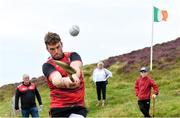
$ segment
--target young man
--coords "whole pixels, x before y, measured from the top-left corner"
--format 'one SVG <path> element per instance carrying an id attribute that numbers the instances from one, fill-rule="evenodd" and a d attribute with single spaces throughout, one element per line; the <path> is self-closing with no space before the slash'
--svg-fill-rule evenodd
<path id="1" fill-rule="evenodd" d="M 149 76 L 148 71 L 149 69 L 146 67 L 142 67 L 140 70 L 140 77 L 138 77 L 137 81 L 136 79 L 135 87 L 136 95 L 138 99 L 138 104 L 140 109 L 144 116 L 145 117 L 151 117 L 149 113 L 150 106 L 150 102 L 151 88 L 153 88 L 154 93 L 152 95 L 153 99 L 154 97 L 155 99 L 158 94 L 158 87 L 154 80 Z"/>
<path id="2" fill-rule="evenodd" d="M 22 84 L 20 84 L 17 88 L 15 96 L 15 109 L 18 113 L 20 111 L 19 106 L 19 97 L 21 101 L 21 109 L 22 117 L 29 117 L 30 113 L 32 117 L 39 117 L 38 110 L 36 106 L 35 97 L 36 96 L 40 106 L 40 110 L 42 110 L 42 104 L 41 97 L 37 89 L 35 84 L 30 82 L 29 75 L 25 74 L 23 76 L 23 80 Z"/>
<path id="3" fill-rule="evenodd" d="M 50 111 L 49 113 L 51 117 L 78 117 L 82 118 L 87 116 L 87 111 L 85 107 L 84 94 L 85 96 L 84 77 L 82 71 L 82 66 L 83 66 L 80 55 L 78 53 L 74 52 L 63 52 L 63 45 L 61 39 L 58 34 L 50 32 L 49 32 L 45 35 L 44 39 L 47 50 L 50 53 L 51 57 L 46 61 L 48 62 L 44 63 L 42 69 L 44 74 L 47 78 L 48 85 L 50 89 Z M 53 60 L 57 60 L 65 63 L 69 65 L 76 70 L 76 74 L 68 75 L 68 74 L 65 69 L 61 68 L 60 66 L 56 65 Z M 71 76 L 74 81 L 71 81 L 70 76 Z"/>
<path id="4" fill-rule="evenodd" d="M 101 101 L 101 92 L 102 94 L 103 99 L 102 102 L 102 106 L 106 105 L 105 104 L 106 96 L 106 91 L 107 79 L 110 77 L 112 77 L 112 73 L 108 70 L 104 68 L 104 64 L 103 62 L 99 62 L 97 65 L 97 67 L 98 68 L 94 69 L 93 74 L 93 80 L 96 84 L 97 97 L 98 101 L 97 105 L 95 106 L 99 106 Z"/>

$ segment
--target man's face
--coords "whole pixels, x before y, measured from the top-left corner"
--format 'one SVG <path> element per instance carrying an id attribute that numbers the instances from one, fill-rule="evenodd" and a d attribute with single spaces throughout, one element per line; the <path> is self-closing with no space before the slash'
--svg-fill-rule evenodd
<path id="1" fill-rule="evenodd" d="M 63 55 L 62 46 L 63 48 L 62 43 L 58 43 L 54 45 L 47 45 L 47 49 L 50 54 L 52 58 L 57 59 L 63 58 L 62 57 Z"/>
<path id="2" fill-rule="evenodd" d="M 148 74 L 149 73 L 145 71 L 141 71 L 140 73 L 142 77 L 146 77 Z"/>
<path id="3" fill-rule="evenodd" d="M 29 76 L 25 76 L 23 79 L 24 84 L 27 85 L 30 83 Z"/>

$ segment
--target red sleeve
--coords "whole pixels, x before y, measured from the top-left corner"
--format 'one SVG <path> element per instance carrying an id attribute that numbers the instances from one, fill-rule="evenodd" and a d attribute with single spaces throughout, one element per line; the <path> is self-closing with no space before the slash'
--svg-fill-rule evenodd
<path id="1" fill-rule="evenodd" d="M 138 87 L 139 82 L 137 78 L 135 85 L 135 88 L 136 96 L 138 96 L 139 90 L 139 85 Z"/>
<path id="2" fill-rule="evenodd" d="M 158 95 L 159 92 L 158 87 L 158 86 L 152 78 L 151 81 L 151 85 L 153 88 L 154 94 Z"/>

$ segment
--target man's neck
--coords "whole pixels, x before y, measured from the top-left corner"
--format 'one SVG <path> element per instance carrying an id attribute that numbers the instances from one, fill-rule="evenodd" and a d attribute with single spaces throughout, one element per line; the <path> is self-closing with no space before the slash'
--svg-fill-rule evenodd
<path id="1" fill-rule="evenodd" d="M 52 57 L 54 60 L 59 60 L 63 58 L 64 58 L 64 53 L 62 53 L 61 57 L 57 58 L 56 59 Z"/>

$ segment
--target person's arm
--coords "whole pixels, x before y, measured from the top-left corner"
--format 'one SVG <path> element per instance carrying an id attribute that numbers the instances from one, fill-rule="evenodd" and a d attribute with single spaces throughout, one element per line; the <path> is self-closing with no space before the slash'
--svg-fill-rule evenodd
<path id="1" fill-rule="evenodd" d="M 38 101 L 39 105 L 42 105 L 42 102 L 41 97 L 39 93 L 39 92 L 35 86 L 35 94 Z"/>
<path id="2" fill-rule="evenodd" d="M 96 77 L 95 72 L 96 74 L 96 69 L 94 69 L 92 77 L 93 77 L 93 81 L 96 82 Z"/>
<path id="3" fill-rule="evenodd" d="M 112 77 L 112 72 L 106 69 L 104 69 L 106 74 L 106 80 L 110 77 Z"/>
<path id="4" fill-rule="evenodd" d="M 19 110 L 19 99 L 20 93 L 17 87 L 15 95 L 15 110 Z"/>
<path id="5" fill-rule="evenodd" d="M 71 81 L 69 77 L 62 77 L 62 75 L 53 67 L 55 66 L 50 65 L 52 64 L 46 63 L 44 64 L 43 65 L 42 69 L 44 74 L 48 79 L 51 83 L 52 82 L 53 85 L 58 88 L 70 88 L 68 87 L 72 86 L 73 83 Z"/>
<path id="6" fill-rule="evenodd" d="M 136 96 L 138 96 L 139 90 L 139 84 L 138 86 L 139 82 L 140 81 L 136 80 L 135 85 L 135 90 Z"/>
<path id="7" fill-rule="evenodd" d="M 78 78 L 81 76 L 83 64 L 81 58 L 79 54 L 75 52 L 72 52 L 71 57 L 70 55 L 70 59 L 71 61 L 70 66 L 76 70 L 76 74 Z"/>
<path id="8" fill-rule="evenodd" d="M 76 70 L 76 73 L 72 75 L 73 80 L 74 78 L 75 87 L 78 87 L 80 84 L 80 76 L 82 76 L 82 70 L 83 64 L 81 58 L 79 54 L 75 52 L 73 52 L 70 57 L 70 62 L 71 60 L 70 66 Z"/>
<path id="9" fill-rule="evenodd" d="M 74 84 L 71 80 L 70 77 L 66 76 L 68 77 L 62 77 L 62 75 L 57 71 L 55 71 L 51 73 L 49 77 L 49 79 L 52 83 L 52 84 L 58 88 L 74 88 Z"/>
<path id="10" fill-rule="evenodd" d="M 39 104 L 39 111 L 42 112 L 42 108 L 43 108 L 41 97 L 37 88 L 35 86 L 35 94 Z"/>
<path id="11" fill-rule="evenodd" d="M 155 98 L 156 98 L 157 94 L 158 96 L 159 91 L 158 87 L 154 80 L 152 78 L 151 80 L 151 85 L 153 88 L 154 93 L 153 93 L 152 97 Z"/>
<path id="12" fill-rule="evenodd" d="M 76 74 L 78 78 L 81 76 L 82 70 L 82 62 L 78 60 L 74 61 L 72 61 L 70 65 L 70 66 L 76 70 Z"/>

